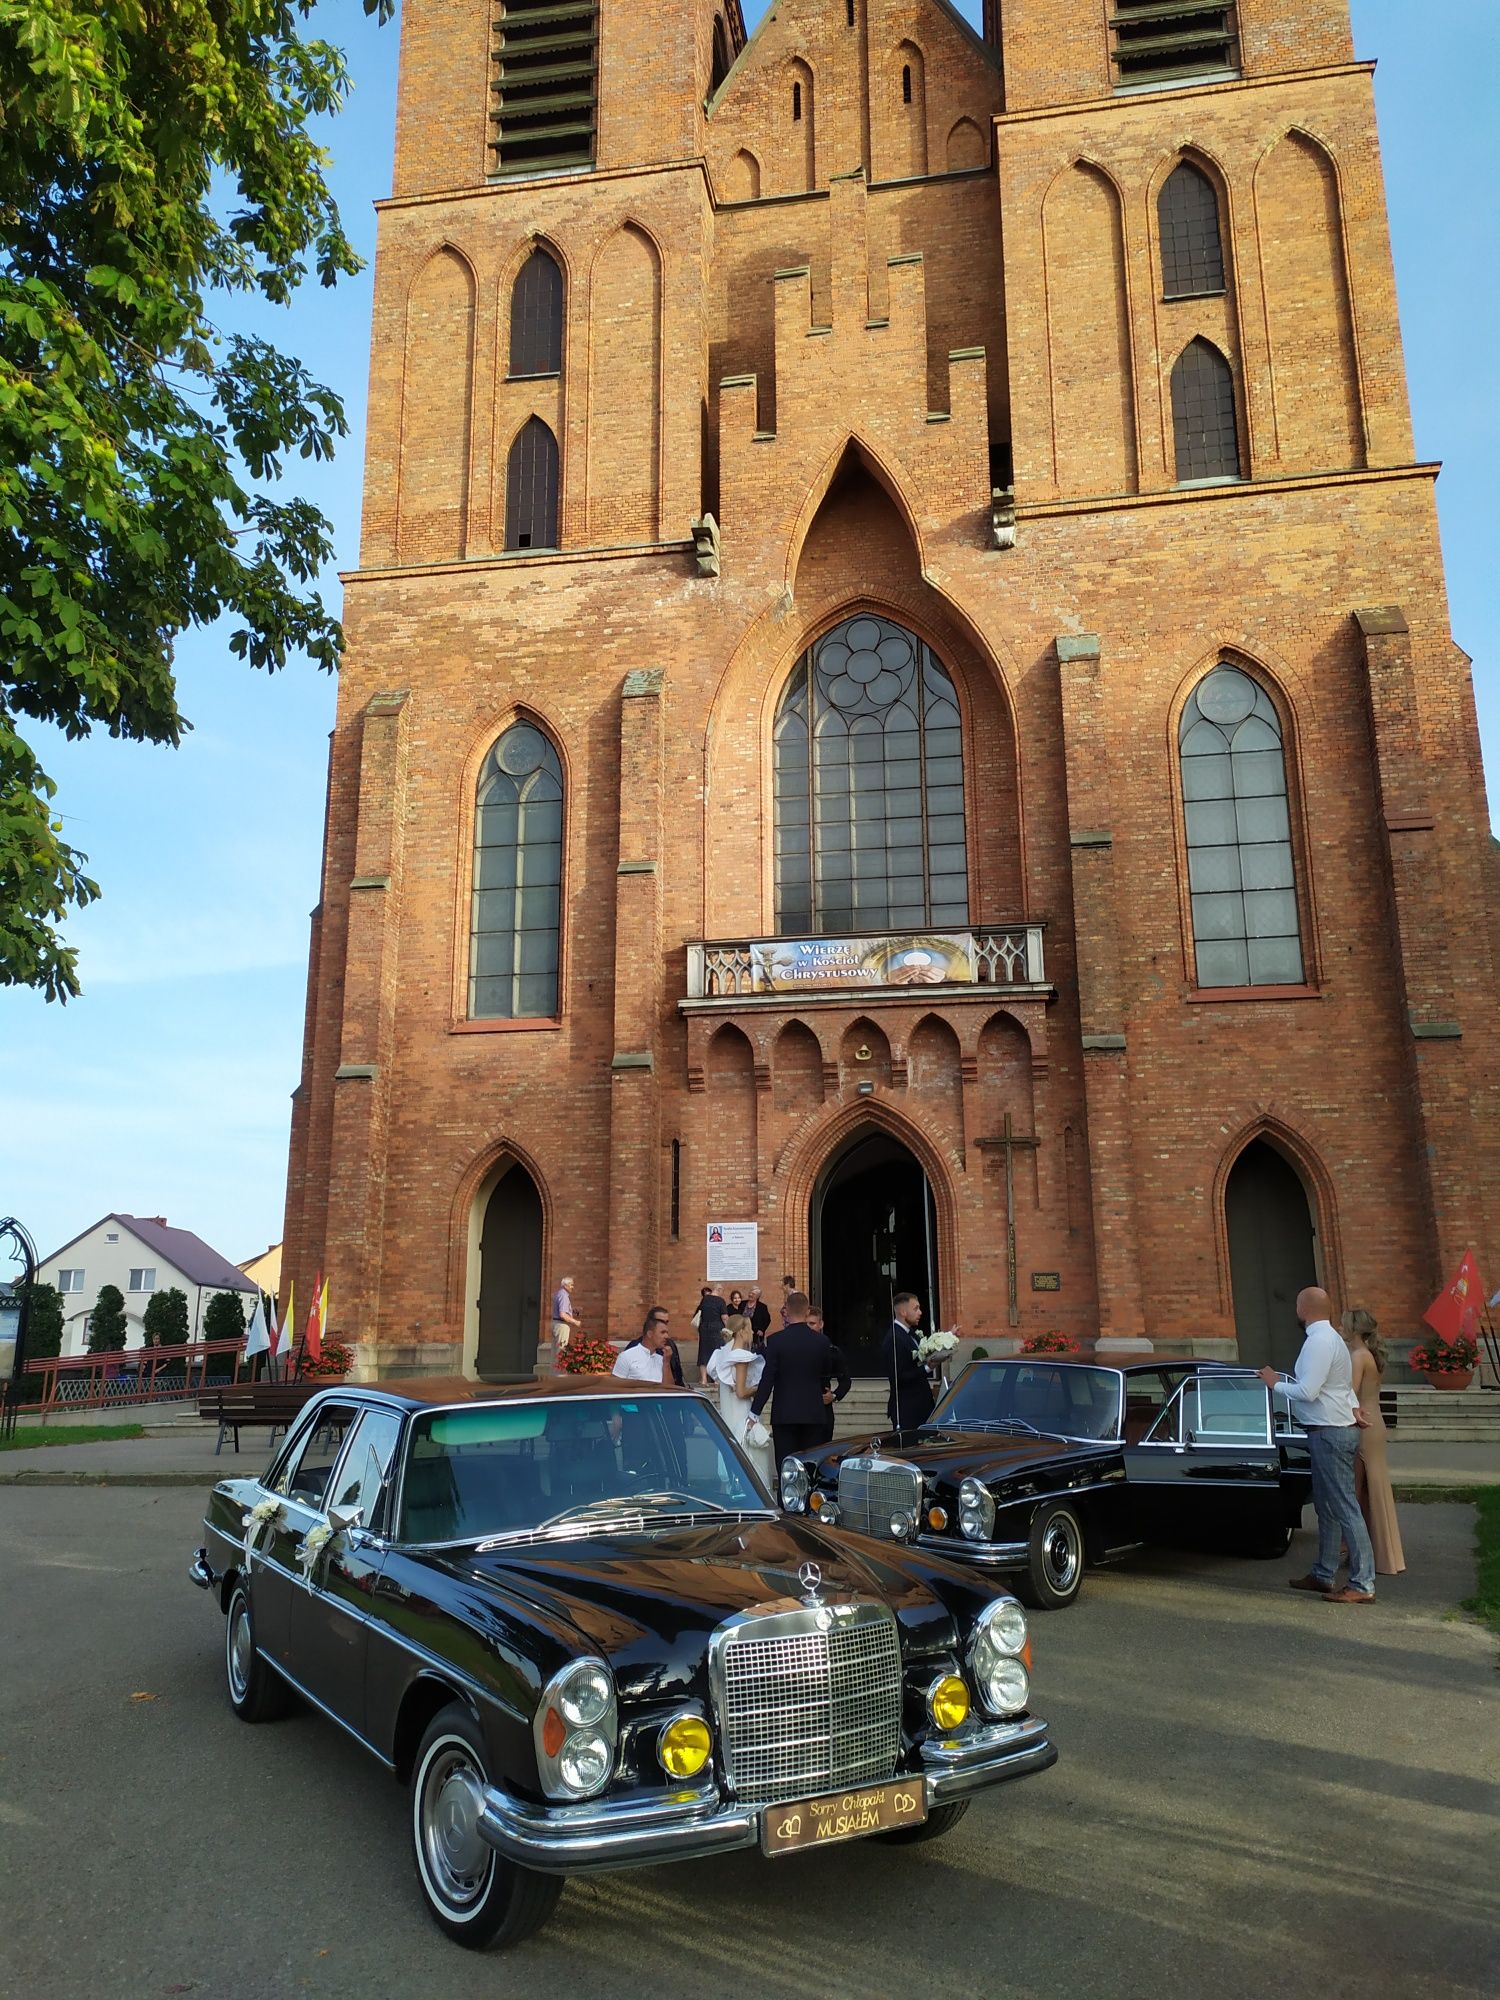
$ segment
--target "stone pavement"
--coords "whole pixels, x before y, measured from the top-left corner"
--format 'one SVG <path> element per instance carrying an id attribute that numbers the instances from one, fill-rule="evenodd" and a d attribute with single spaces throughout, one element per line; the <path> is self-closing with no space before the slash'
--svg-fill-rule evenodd
<path id="1" fill-rule="evenodd" d="M 0 1454 L 0 1484 L 50 1484 L 107 1483 L 147 1485 L 209 1483 L 236 1473 L 254 1475 L 268 1463 L 270 1449 L 265 1432 L 246 1433 L 238 1456 L 230 1439 L 216 1458 L 214 1451 L 217 1427 L 186 1420 L 151 1430 L 140 1439 L 51 1446 Z M 1500 1452 L 1486 1444 L 1398 1442 L 1394 1437 L 1388 1447 L 1393 1478 L 1398 1487 L 1451 1487 L 1500 1483 Z"/>

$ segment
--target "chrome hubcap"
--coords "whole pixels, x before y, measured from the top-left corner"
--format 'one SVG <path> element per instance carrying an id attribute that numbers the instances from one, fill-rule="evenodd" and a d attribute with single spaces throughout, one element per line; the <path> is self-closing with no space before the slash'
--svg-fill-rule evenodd
<path id="1" fill-rule="evenodd" d="M 227 1664 L 231 1693 L 236 1701 L 242 1701 L 248 1687 L 253 1655 L 249 1616 L 243 1596 L 236 1596 L 231 1612 L 227 1640 Z"/>
<path id="2" fill-rule="evenodd" d="M 457 1905 L 471 1904 L 483 1892 L 494 1857 L 478 1830 L 483 1801 L 482 1779 L 469 1756 L 456 1747 L 448 1747 L 434 1757 L 423 1786 L 421 1834 L 424 1854 L 433 1883 L 445 1899 Z"/>
<path id="3" fill-rule="evenodd" d="M 1069 1522 L 1059 1519 L 1048 1526 L 1043 1543 L 1043 1562 L 1048 1580 L 1054 1590 L 1061 1592 L 1071 1589 L 1076 1580 L 1079 1564 L 1079 1552 L 1072 1527 Z"/>

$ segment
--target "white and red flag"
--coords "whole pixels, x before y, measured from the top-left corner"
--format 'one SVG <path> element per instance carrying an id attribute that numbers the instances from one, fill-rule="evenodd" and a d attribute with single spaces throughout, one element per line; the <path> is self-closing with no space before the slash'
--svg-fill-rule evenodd
<path id="1" fill-rule="evenodd" d="M 1480 1314 L 1484 1296 L 1472 1249 L 1466 1250 L 1455 1276 L 1423 1314 L 1424 1321 L 1431 1326 L 1446 1345 L 1460 1338 L 1477 1339 L 1480 1328 Z"/>

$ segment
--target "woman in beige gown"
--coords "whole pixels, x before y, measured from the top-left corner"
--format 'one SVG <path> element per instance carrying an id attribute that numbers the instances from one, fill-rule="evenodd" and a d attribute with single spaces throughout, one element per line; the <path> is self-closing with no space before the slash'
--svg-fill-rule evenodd
<path id="1" fill-rule="evenodd" d="M 1374 1315 L 1359 1307 L 1346 1314 L 1341 1329 L 1351 1352 L 1353 1386 L 1367 1424 L 1360 1432 L 1356 1473 L 1357 1496 L 1373 1546 L 1377 1574 L 1399 1575 L 1406 1567 L 1387 1458 L 1387 1432 L 1380 1408 L 1380 1388 L 1387 1357 Z"/>

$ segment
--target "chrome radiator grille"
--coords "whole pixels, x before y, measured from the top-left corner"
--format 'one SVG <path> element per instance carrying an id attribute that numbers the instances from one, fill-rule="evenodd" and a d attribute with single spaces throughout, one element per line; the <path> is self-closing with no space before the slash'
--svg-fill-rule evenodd
<path id="1" fill-rule="evenodd" d="M 886 1606 L 862 1604 L 771 1614 L 722 1631 L 715 1641 L 715 1688 L 726 1775 L 741 1800 L 761 1804 L 820 1794 L 893 1776 L 901 1744 L 901 1655 L 896 1621 Z"/>
<path id="2" fill-rule="evenodd" d="M 838 1499 L 840 1524 L 851 1531 L 889 1538 L 891 1515 L 901 1513 L 916 1518 L 922 1501 L 922 1479 L 915 1467 L 869 1457 L 845 1458 L 839 1468 Z"/>

